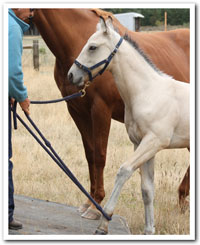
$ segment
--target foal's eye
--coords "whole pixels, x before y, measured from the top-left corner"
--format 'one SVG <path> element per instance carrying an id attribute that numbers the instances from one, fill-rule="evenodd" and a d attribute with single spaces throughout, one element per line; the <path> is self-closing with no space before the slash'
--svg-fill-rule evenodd
<path id="1" fill-rule="evenodd" d="M 97 49 L 97 47 L 95 46 L 90 46 L 89 49 L 91 51 L 93 51 Z"/>

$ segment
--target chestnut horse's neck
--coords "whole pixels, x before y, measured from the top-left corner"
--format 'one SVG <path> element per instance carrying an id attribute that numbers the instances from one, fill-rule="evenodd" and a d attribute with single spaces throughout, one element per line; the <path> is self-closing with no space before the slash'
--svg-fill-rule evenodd
<path id="1" fill-rule="evenodd" d="M 37 9 L 34 18 L 34 22 L 38 29 L 42 37 L 45 41 L 49 48 L 53 53 L 57 59 L 59 59 L 64 65 L 70 61 L 71 63 L 80 51 L 85 42 L 92 33 L 95 32 L 95 26 L 99 19 L 97 15 L 90 10 L 84 9 Z"/>

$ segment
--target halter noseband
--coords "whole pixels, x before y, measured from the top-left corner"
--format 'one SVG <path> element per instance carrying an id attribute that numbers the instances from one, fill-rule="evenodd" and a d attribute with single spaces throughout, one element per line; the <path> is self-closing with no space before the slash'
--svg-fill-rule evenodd
<path id="1" fill-rule="evenodd" d="M 121 37 L 119 41 L 116 45 L 115 48 L 108 57 L 108 58 L 103 60 L 96 64 L 90 67 L 89 68 L 83 65 L 76 60 L 74 62 L 79 68 L 88 73 L 89 79 L 89 81 L 91 81 L 99 75 L 103 75 L 102 74 L 105 70 L 111 61 L 113 57 L 116 53 L 123 40 L 123 37 Z M 92 72 L 91 71 L 100 66 L 102 65 L 105 64 L 103 68 L 94 76 L 92 76 Z"/>

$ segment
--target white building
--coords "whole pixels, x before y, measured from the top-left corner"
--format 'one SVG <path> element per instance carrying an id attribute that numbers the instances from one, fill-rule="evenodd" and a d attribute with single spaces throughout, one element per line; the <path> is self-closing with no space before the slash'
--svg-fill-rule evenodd
<path id="1" fill-rule="evenodd" d="M 140 27 L 140 19 L 145 17 L 141 14 L 133 12 L 128 12 L 130 13 L 115 14 L 114 16 L 118 19 L 120 23 L 128 29 L 134 31 L 139 31 Z"/>

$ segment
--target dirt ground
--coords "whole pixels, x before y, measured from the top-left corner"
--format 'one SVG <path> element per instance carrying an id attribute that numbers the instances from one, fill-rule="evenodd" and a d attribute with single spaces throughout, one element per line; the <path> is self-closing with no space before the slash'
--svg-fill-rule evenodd
<path id="1" fill-rule="evenodd" d="M 20 221 L 23 225 L 23 229 L 19 230 L 9 230 L 9 235 L 93 235 L 99 223 L 99 220 L 90 220 L 82 218 L 81 217 L 76 207 L 72 207 L 57 203 L 35 199 L 30 197 L 15 195 L 15 219 Z M 128 226 L 124 218 L 117 215 L 114 215 L 109 225 L 109 235 L 129 235 L 130 233 Z M 12 239 L 12 236 L 9 237 Z"/>

